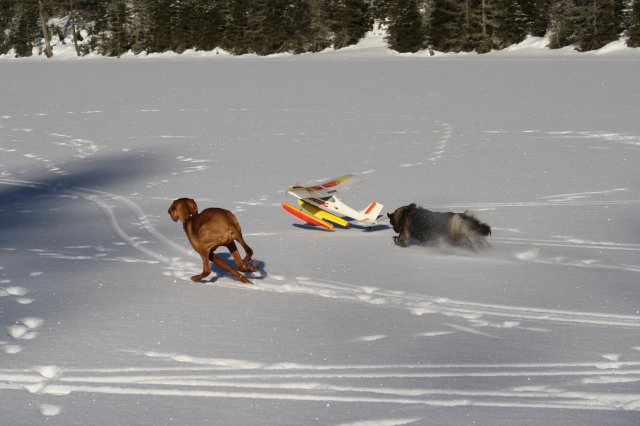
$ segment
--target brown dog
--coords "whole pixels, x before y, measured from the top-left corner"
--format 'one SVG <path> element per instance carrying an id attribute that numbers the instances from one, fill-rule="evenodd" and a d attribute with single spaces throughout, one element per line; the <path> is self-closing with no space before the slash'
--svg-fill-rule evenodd
<path id="1" fill-rule="evenodd" d="M 239 224 L 235 216 L 230 211 L 219 208 L 208 208 L 199 213 L 197 205 L 193 199 L 181 198 L 174 201 L 168 210 L 169 214 L 174 221 L 181 221 L 190 243 L 195 250 L 201 256 L 203 264 L 203 273 L 190 277 L 194 281 L 199 281 L 211 274 L 210 260 L 233 275 L 234 278 L 243 283 L 252 284 L 244 275 L 233 269 L 219 257 L 214 256 L 214 251 L 221 246 L 227 247 L 232 255 L 238 270 L 244 272 L 257 272 L 258 268 L 250 264 L 253 251 L 244 241 Z M 244 248 L 246 255 L 242 260 L 234 240 L 238 241 Z"/>

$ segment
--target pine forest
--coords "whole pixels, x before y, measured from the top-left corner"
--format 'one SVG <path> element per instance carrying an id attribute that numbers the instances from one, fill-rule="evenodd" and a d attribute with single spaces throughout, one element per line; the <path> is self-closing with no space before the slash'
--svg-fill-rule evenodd
<path id="1" fill-rule="evenodd" d="M 580 51 L 594 50 L 623 37 L 629 47 L 640 47 L 640 0 L 59 0 L 0 0 L 0 53 L 23 57 L 39 53 L 51 57 L 54 43 L 72 44 L 78 56 L 95 53 L 107 56 L 119 56 L 130 51 L 134 53 L 183 52 L 188 49 L 210 51 L 219 48 L 237 55 L 249 53 L 264 55 L 286 52 L 297 53 L 322 51 L 327 48 L 340 48 L 355 44 L 377 23 L 387 28 L 387 42 L 390 48 L 399 52 L 415 52 L 425 49 L 446 52 L 487 52 L 501 49 L 523 40 L 528 36 L 549 36 L 549 49 L 573 46 Z"/>

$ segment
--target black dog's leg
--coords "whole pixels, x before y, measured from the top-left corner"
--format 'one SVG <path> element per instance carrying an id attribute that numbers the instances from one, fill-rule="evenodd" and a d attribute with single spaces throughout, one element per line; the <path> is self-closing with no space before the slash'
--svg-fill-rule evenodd
<path id="1" fill-rule="evenodd" d="M 415 208 L 414 204 L 409 206 L 410 211 L 404 214 L 403 218 L 401 220 L 401 230 L 398 236 L 393 237 L 395 244 L 401 247 L 408 247 L 408 242 L 411 237 L 411 222 L 413 215 L 413 211 L 412 207 Z"/>
<path id="2" fill-rule="evenodd" d="M 408 242 L 410 238 L 410 234 L 409 232 L 406 228 L 402 230 L 402 231 L 398 236 L 394 236 L 393 239 L 395 244 L 401 247 L 406 247 L 408 246 Z"/>

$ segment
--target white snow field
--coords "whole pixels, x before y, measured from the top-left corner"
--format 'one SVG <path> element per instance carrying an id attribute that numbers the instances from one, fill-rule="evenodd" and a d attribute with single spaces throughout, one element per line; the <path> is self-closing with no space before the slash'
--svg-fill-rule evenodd
<path id="1" fill-rule="evenodd" d="M 640 425 L 640 57 L 635 50 L 621 54 L 507 54 L 417 57 L 346 50 L 338 53 L 272 58 L 194 57 L 106 60 L 3 60 L 0 64 L 0 421 L 4 425 L 468 425 Z M 494 229 L 489 250 L 476 253 L 439 244 L 398 248 L 386 223 L 369 231 L 356 227 L 329 232 L 301 224 L 280 207 L 289 185 L 314 183 L 350 172 L 365 180 L 345 195 L 343 200 L 361 209 L 373 200 L 385 204 L 384 214 L 411 202 L 439 211 L 471 209 Z M 183 231 L 166 213 L 172 199 L 192 196 L 202 207 L 225 207 L 236 213 L 260 269 L 251 286 L 239 284 L 216 268 L 205 284 L 188 280 L 202 268 Z M 229 261 L 225 248 L 217 253 Z"/>

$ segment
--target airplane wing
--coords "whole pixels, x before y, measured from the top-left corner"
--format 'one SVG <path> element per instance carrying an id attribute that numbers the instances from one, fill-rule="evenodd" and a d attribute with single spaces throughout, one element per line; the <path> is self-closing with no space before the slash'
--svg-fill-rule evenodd
<path id="1" fill-rule="evenodd" d="M 352 174 L 348 174 L 321 184 L 316 186 L 302 187 L 304 186 L 293 186 L 288 189 L 288 193 L 298 198 L 304 199 L 305 198 L 326 198 L 347 191 L 362 181 L 362 179 Z"/>

